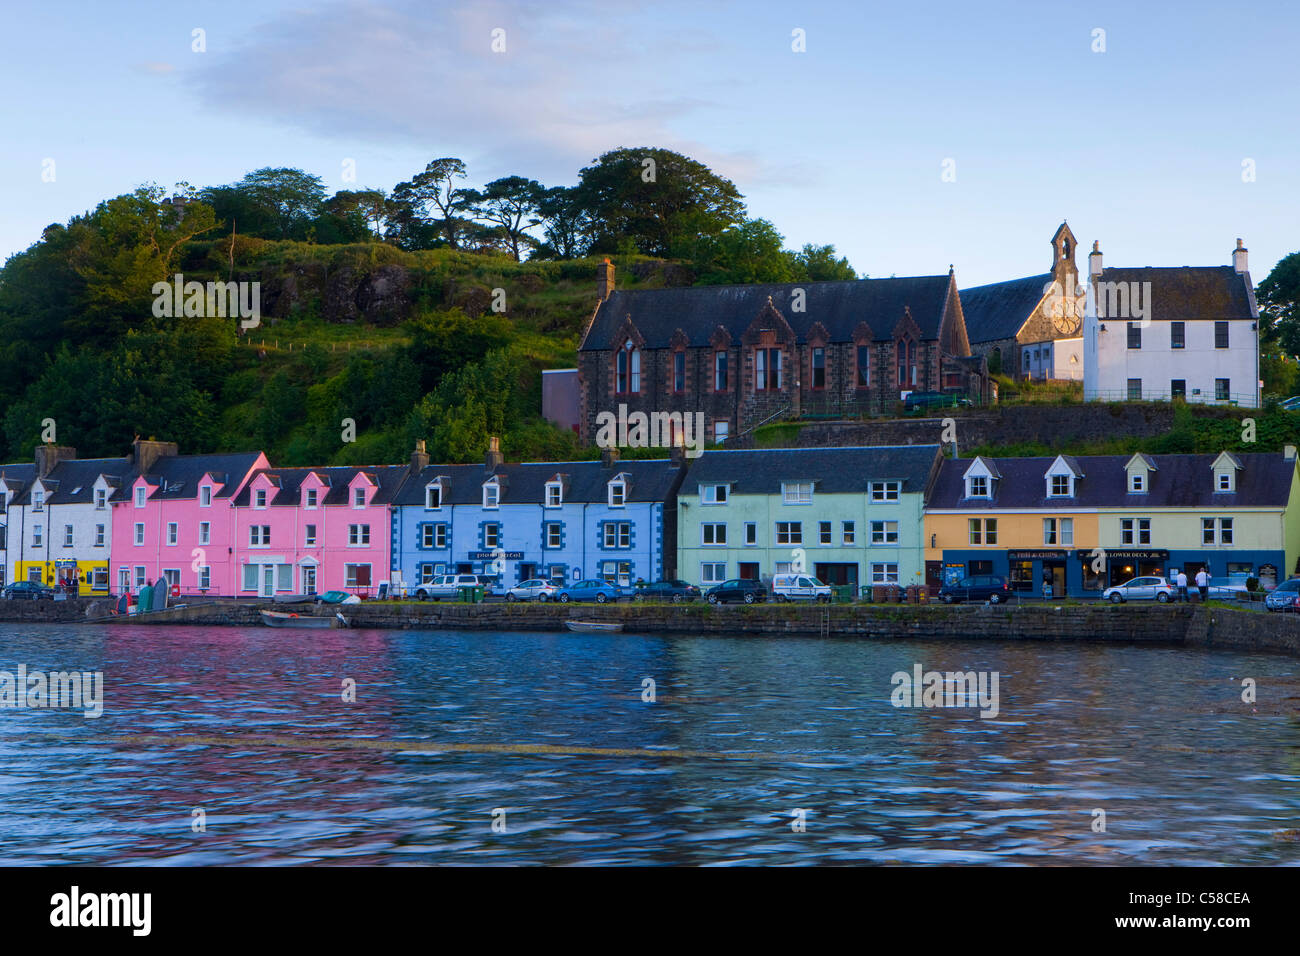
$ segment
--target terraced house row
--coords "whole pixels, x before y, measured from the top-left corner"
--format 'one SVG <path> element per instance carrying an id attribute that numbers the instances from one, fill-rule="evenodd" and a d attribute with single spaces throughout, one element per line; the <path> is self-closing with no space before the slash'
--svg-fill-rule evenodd
<path id="1" fill-rule="evenodd" d="M 707 451 L 701 457 L 622 461 L 610 450 L 597 462 L 505 463 L 494 438 L 481 464 L 432 465 L 421 444 L 405 465 L 275 468 L 262 453 L 181 456 L 175 443 L 137 440 L 122 458 L 78 459 L 70 447 L 41 446 L 31 464 L 0 465 L 0 573 L 5 581 L 76 582 L 82 594 L 122 594 L 162 579 L 183 595 L 261 596 L 343 589 L 374 596 L 383 584 L 405 589 L 444 573 L 491 574 L 507 586 L 536 577 L 558 583 L 593 577 L 624 585 L 675 577 L 703 585 L 803 570 L 836 585 L 941 585 L 952 578 L 983 573 L 1004 575 L 1016 591 L 1036 593 L 1048 581 L 1056 595 L 1088 596 L 1135 576 L 1205 569 L 1214 577 L 1251 574 L 1267 586 L 1300 571 L 1300 475 L 1294 453 L 958 459 L 946 457 L 939 445 Z"/>

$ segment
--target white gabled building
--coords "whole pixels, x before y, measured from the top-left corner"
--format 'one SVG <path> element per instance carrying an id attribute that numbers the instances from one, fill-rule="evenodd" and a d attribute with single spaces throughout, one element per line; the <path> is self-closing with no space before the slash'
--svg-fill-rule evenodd
<path id="1" fill-rule="evenodd" d="M 10 542 L 9 529 L 12 502 L 26 491 L 36 476 L 37 468 L 35 464 L 0 464 L 0 588 L 11 583 L 8 552 Z"/>
<path id="2" fill-rule="evenodd" d="M 1260 397 L 1258 309 L 1247 263 L 1247 252 L 1239 238 L 1229 266 L 1164 268 L 1104 268 L 1097 242 L 1089 258 L 1089 287 L 1083 329 L 1084 400 L 1171 400 L 1259 407 Z"/>

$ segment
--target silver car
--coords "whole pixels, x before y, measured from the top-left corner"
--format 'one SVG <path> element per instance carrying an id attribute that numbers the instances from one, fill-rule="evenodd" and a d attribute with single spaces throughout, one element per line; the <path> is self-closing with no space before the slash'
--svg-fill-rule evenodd
<path id="1" fill-rule="evenodd" d="M 529 579 L 505 591 L 505 600 L 509 602 L 534 600 L 543 603 L 554 599 L 559 589 L 548 581 L 541 579 Z"/>
<path id="2" fill-rule="evenodd" d="M 1161 603 L 1167 603 L 1175 597 L 1175 588 L 1163 577 L 1145 576 L 1132 579 L 1120 585 L 1108 588 L 1103 593 L 1103 598 L 1117 604 L 1133 600 L 1155 600 Z"/>
<path id="3" fill-rule="evenodd" d="M 1293 578 L 1283 582 L 1266 595 L 1264 604 L 1267 610 L 1271 612 L 1276 611 L 1300 612 L 1300 578 Z"/>

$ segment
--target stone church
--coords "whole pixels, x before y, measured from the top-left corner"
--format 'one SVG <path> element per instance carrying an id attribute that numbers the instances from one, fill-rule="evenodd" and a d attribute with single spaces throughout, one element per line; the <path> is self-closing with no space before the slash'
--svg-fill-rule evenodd
<path id="1" fill-rule="evenodd" d="M 1076 263 L 1076 238 L 1064 221 L 1051 238 L 1053 256 L 1051 269 L 1048 273 L 961 290 L 961 301 L 972 353 L 986 357 L 991 369 L 1021 379 L 1083 379 L 1082 321 L 1085 309 L 1085 294 Z"/>
<path id="2" fill-rule="evenodd" d="M 924 277 L 675 288 L 629 291 L 616 290 L 615 268 L 607 259 L 598 271 L 598 303 L 579 346 L 579 433 L 584 442 L 593 442 L 601 412 L 703 413 L 706 442 L 722 441 L 778 417 L 834 417 L 892 413 L 910 391 L 956 391 L 981 404 L 991 399 L 985 359 L 972 355 L 954 274 Z"/>

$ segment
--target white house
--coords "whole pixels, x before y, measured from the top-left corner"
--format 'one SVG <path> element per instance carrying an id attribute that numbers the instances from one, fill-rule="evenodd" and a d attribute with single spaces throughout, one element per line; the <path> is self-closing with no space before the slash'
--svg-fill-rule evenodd
<path id="1" fill-rule="evenodd" d="M 1104 268 L 1097 242 L 1089 258 L 1090 278 L 1083 329 L 1084 396 L 1086 400 L 1181 400 L 1258 407 L 1260 399 L 1258 309 L 1247 263 L 1247 251 L 1238 238 L 1231 266 L 1162 268 Z"/>
<path id="2" fill-rule="evenodd" d="M 0 465 L 0 587 L 11 583 L 8 554 L 10 506 L 14 499 L 24 492 L 36 475 L 36 465 L 19 463 Z"/>

